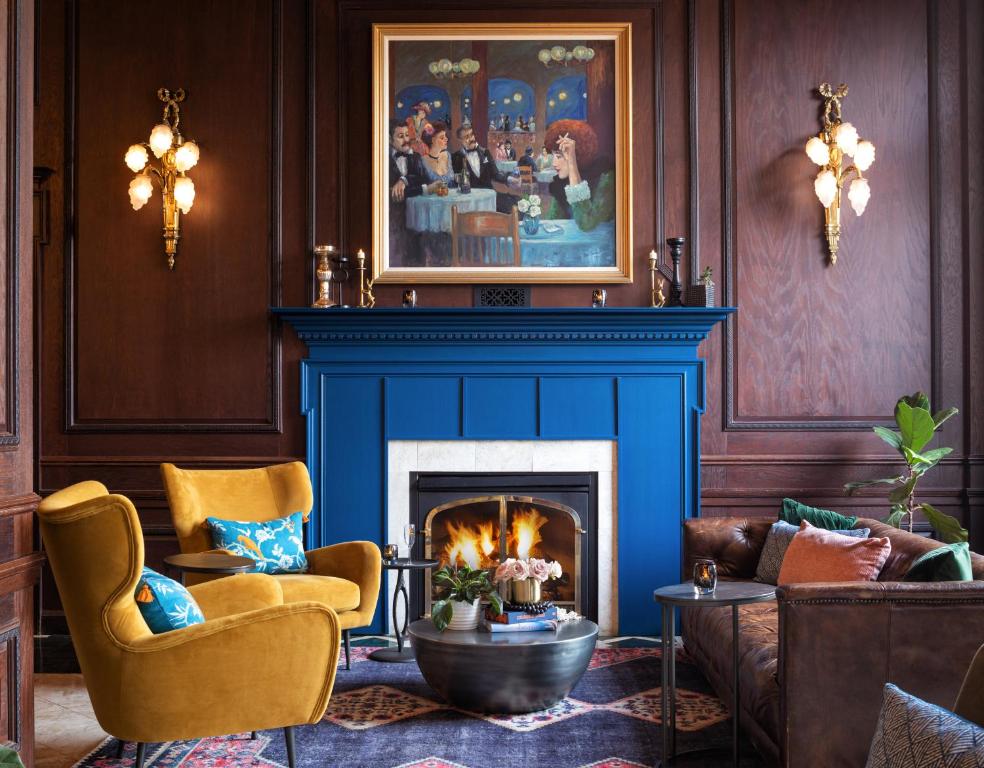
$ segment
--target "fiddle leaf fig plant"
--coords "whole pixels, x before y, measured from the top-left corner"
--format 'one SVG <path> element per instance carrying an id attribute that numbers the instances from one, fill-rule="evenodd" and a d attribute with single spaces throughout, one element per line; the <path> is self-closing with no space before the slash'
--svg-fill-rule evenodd
<path id="1" fill-rule="evenodd" d="M 432 580 L 435 585 L 447 588 L 448 594 L 446 598 L 435 602 L 432 607 L 431 615 L 434 626 L 442 632 L 446 629 L 453 616 L 455 602 L 473 603 L 478 598 L 486 598 L 494 615 L 502 614 L 502 601 L 496 587 L 491 580 L 488 571 L 483 569 L 473 569 L 467 566 L 456 568 L 450 565 L 446 565 L 433 574 Z"/>
<path id="2" fill-rule="evenodd" d="M 898 528 L 905 526 L 912 532 L 915 510 L 919 508 L 943 542 L 949 543 L 968 540 L 968 533 L 955 518 L 940 511 L 928 503 L 915 503 L 915 491 L 918 480 L 953 450 L 949 446 L 924 450 L 947 420 L 957 413 L 958 409 L 952 407 L 932 414 L 928 396 L 921 392 L 898 399 L 894 413 L 898 430 L 877 426 L 872 429 L 880 438 L 898 451 L 906 463 L 906 471 L 894 477 L 848 483 L 844 489 L 852 496 L 858 489 L 882 484 L 892 486 L 888 499 L 891 505 L 891 512 L 885 519 L 886 523 Z"/>

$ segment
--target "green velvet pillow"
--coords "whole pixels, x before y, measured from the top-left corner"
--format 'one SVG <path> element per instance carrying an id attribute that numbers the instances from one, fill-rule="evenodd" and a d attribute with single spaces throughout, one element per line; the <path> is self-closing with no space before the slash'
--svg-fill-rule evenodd
<path id="1" fill-rule="evenodd" d="M 956 542 L 932 550 L 917 558 L 904 576 L 903 581 L 919 582 L 971 581 L 973 577 L 969 546 L 967 542 Z"/>
<path id="2" fill-rule="evenodd" d="M 805 519 L 815 527 L 830 530 L 843 530 L 853 528 L 857 521 L 857 516 L 845 516 L 833 511 L 808 506 L 789 498 L 784 498 L 782 508 L 779 519 L 797 526 Z"/>

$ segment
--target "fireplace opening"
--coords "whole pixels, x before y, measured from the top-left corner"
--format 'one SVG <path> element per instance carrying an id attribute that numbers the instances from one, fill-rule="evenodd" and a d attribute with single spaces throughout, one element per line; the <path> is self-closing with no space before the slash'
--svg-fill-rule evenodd
<path id="1" fill-rule="evenodd" d="M 597 473 L 411 473 L 410 518 L 422 533 L 422 554 L 440 563 L 492 569 L 509 557 L 524 559 L 531 556 L 561 563 L 562 577 L 543 583 L 543 598 L 597 621 Z M 413 593 L 413 616 L 429 615 L 431 603 L 445 596 L 441 587 L 431 584 L 431 571 L 420 572 Z"/>

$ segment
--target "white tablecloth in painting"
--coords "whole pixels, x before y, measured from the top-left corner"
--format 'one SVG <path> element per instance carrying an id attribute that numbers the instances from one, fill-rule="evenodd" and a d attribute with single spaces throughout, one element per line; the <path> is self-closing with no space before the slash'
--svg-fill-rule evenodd
<path id="1" fill-rule="evenodd" d="M 496 208 L 496 191 L 491 189 L 472 188 L 470 193 L 464 194 L 455 189 L 449 190 L 447 197 L 434 194 L 418 196 L 406 199 L 406 225 L 408 229 L 420 232 L 451 232 L 451 207 L 456 206 L 459 213 L 482 211 L 494 212 Z"/>
<path id="2" fill-rule="evenodd" d="M 525 267 L 604 267 L 615 266 L 615 233 L 613 221 L 602 222 L 592 231 L 582 232 L 573 219 L 542 220 L 538 232 L 534 235 L 527 235 L 521 222 L 520 227 L 521 265 Z M 559 227 L 560 231 L 551 233 L 544 230 L 546 225 Z"/>
<path id="3" fill-rule="evenodd" d="M 535 177 L 539 182 L 548 183 L 552 181 L 558 172 L 552 168 L 536 171 Z"/>
<path id="4" fill-rule="evenodd" d="M 507 175 L 517 168 L 518 162 L 517 160 L 496 160 L 495 163 L 498 169 Z"/>

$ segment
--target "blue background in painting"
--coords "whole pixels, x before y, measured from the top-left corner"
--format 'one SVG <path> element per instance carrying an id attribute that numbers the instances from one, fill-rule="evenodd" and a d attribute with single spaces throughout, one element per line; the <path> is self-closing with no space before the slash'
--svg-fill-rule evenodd
<path id="1" fill-rule="evenodd" d="M 585 75 L 580 75 L 569 75 L 558 78 L 551 83 L 547 92 L 547 124 L 563 119 L 587 120 L 587 100 L 584 95 L 587 91 Z M 567 94 L 565 99 L 560 98 L 561 93 Z M 550 106 L 550 101 L 554 101 L 554 107 Z"/>
<path id="2" fill-rule="evenodd" d="M 398 93 L 396 98 L 394 115 L 397 119 L 404 120 L 411 115 L 411 109 L 413 105 L 422 100 L 426 101 L 432 105 L 433 111 L 429 117 L 430 123 L 439 120 L 443 121 L 445 114 L 450 114 L 451 110 L 450 99 L 447 90 L 435 85 L 426 84 L 409 86 Z M 434 102 L 440 102 L 440 106 L 436 106 Z"/>
<path id="3" fill-rule="evenodd" d="M 511 123 L 515 123 L 516 117 L 521 114 L 528 120 L 531 115 L 535 115 L 536 108 L 534 90 L 530 85 L 522 81 L 510 78 L 494 78 L 489 80 L 488 88 L 490 101 L 488 110 L 489 118 L 497 120 L 500 114 L 504 113 L 509 116 Z M 513 98 L 517 92 L 523 97 L 518 102 Z M 504 103 L 508 97 L 510 103 Z"/>

